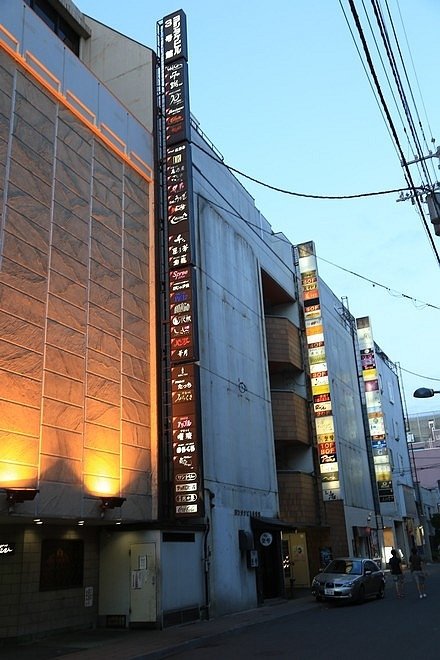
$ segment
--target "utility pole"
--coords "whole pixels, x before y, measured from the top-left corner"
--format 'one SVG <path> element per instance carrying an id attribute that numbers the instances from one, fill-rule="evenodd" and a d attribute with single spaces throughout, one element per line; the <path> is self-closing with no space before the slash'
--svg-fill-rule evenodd
<path id="1" fill-rule="evenodd" d="M 396 201 L 407 201 L 409 198 L 413 204 L 416 196 L 426 197 L 422 201 L 428 205 L 428 211 L 431 222 L 434 228 L 434 232 L 436 236 L 440 236 L 440 193 L 436 192 L 440 187 L 440 184 L 437 180 L 431 187 L 426 186 L 415 192 L 401 193 L 399 197 Z M 440 159 L 440 145 L 434 153 L 430 151 L 428 155 L 417 157 L 410 161 L 401 162 L 402 167 L 405 165 L 410 165 L 425 161 L 434 158 Z M 438 167 L 440 170 L 440 163 Z"/>

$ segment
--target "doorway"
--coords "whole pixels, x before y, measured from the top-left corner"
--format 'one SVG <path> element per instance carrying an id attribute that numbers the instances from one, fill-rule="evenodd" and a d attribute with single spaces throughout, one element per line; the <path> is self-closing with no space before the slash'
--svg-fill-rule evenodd
<path id="1" fill-rule="evenodd" d="M 130 545 L 130 625 L 140 626 L 143 625 L 155 625 L 157 622 L 157 586 L 156 563 L 156 548 L 155 543 L 142 543 Z"/>

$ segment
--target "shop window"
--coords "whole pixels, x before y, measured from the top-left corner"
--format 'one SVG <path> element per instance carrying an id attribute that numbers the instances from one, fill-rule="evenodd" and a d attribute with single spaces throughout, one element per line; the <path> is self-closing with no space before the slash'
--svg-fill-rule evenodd
<path id="1" fill-rule="evenodd" d="M 70 540 L 46 539 L 42 541 L 41 554 L 40 577 L 40 591 L 57 590 L 79 587 L 83 587 L 84 559 L 84 545 L 82 540 Z"/>

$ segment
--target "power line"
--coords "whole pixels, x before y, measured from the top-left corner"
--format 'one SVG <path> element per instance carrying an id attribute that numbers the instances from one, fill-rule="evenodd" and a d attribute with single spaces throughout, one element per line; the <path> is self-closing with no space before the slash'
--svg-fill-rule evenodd
<path id="1" fill-rule="evenodd" d="M 405 293 L 397 291 L 388 286 L 378 282 L 349 269 L 334 263 L 318 255 L 315 255 L 318 260 L 329 264 L 349 274 L 359 278 L 371 284 L 375 287 L 379 287 L 384 289 L 394 296 L 398 296 L 411 301 L 415 304 L 419 305 L 423 308 L 427 307 L 440 310 L 439 306 L 418 299 Z M 215 202 L 211 199 L 207 199 L 202 194 L 197 195 L 211 205 L 241 220 L 251 228 L 267 234 L 270 236 L 276 236 L 280 241 L 292 246 L 292 244 L 290 240 L 275 233 L 272 229 L 268 230 L 261 226 L 253 223 L 248 220 L 233 207 L 227 208 Z M 208 183 L 210 183 L 199 168 L 194 167 L 203 177 Z M 220 194 L 218 190 L 213 188 Z"/>
<path id="2" fill-rule="evenodd" d="M 385 285 L 371 279 L 365 276 L 359 274 L 349 269 L 345 268 L 317 255 L 316 255 L 318 259 L 327 263 L 341 270 L 366 281 L 370 283 L 374 286 L 377 286 L 386 289 L 389 293 L 393 295 L 397 295 L 401 297 L 412 301 L 425 307 L 429 307 L 435 309 L 440 310 L 440 307 L 433 304 L 427 302 L 421 301 L 409 295 L 395 290 Z"/>
<path id="3" fill-rule="evenodd" d="M 230 165 L 220 158 L 215 154 L 211 153 L 195 142 L 192 141 L 191 144 L 196 147 L 206 155 L 220 164 L 229 170 L 257 184 L 275 191 L 288 195 L 301 198 L 319 199 L 326 200 L 336 200 L 353 199 L 384 195 L 389 194 L 393 194 L 401 192 L 413 191 L 413 187 L 409 187 L 362 193 L 347 195 L 322 195 L 298 192 L 278 187 L 251 176 L 236 168 Z"/>

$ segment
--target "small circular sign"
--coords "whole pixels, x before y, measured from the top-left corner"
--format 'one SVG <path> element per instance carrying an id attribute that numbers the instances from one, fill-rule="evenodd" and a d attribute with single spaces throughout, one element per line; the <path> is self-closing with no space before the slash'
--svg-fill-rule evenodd
<path id="1" fill-rule="evenodd" d="M 269 532 L 263 532 L 260 536 L 260 542 L 262 546 L 266 547 L 270 546 L 273 540 L 273 535 Z"/>

